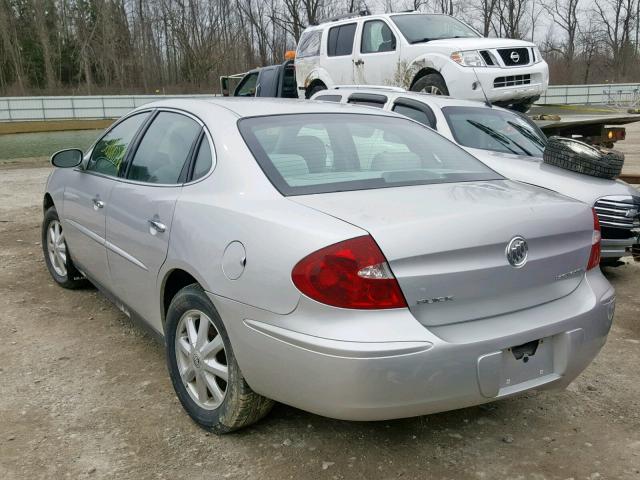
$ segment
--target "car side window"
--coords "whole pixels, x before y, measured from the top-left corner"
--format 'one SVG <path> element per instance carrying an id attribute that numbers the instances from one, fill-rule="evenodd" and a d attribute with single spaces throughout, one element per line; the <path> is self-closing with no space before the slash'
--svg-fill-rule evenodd
<path id="1" fill-rule="evenodd" d="M 384 21 L 378 20 L 374 20 L 365 22 L 362 30 L 361 53 L 377 53 L 395 51 L 396 47 L 396 40 L 394 35 L 389 26 Z"/>
<path id="2" fill-rule="evenodd" d="M 191 180 L 196 180 L 203 177 L 208 173 L 211 168 L 212 164 L 212 154 L 209 142 L 206 136 L 203 136 L 202 140 L 200 144 L 194 166 Z"/>
<path id="3" fill-rule="evenodd" d="M 383 108 L 386 103 L 388 99 L 385 95 L 364 93 L 353 93 L 348 97 L 347 103 L 352 104 L 368 106 L 372 107 Z"/>
<path id="4" fill-rule="evenodd" d="M 149 111 L 144 113 L 136 114 L 122 121 L 114 127 L 96 143 L 85 170 L 111 176 L 118 176 L 124 160 L 129 145 L 141 126 L 149 116 Z"/>
<path id="5" fill-rule="evenodd" d="M 327 52 L 327 56 L 343 56 L 352 54 L 356 28 L 357 23 L 352 23 L 331 28 L 328 35 Z"/>
<path id="6" fill-rule="evenodd" d="M 143 137 L 135 153 L 127 178 L 133 180 L 157 184 L 177 184 L 182 171 L 194 143 L 200 133 L 201 127 L 196 121 L 184 115 L 176 113 L 163 111 L 156 116 Z"/>
<path id="7" fill-rule="evenodd" d="M 437 124 L 435 115 L 429 106 L 421 102 L 414 100 L 400 97 L 395 100 L 392 111 L 412 119 L 430 128 L 435 129 Z"/>

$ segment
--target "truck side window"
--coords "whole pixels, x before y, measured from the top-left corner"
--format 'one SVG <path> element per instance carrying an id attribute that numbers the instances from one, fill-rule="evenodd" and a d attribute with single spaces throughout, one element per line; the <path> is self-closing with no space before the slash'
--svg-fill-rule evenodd
<path id="1" fill-rule="evenodd" d="M 389 26 L 384 22 L 379 20 L 365 22 L 363 28 L 361 46 L 361 53 L 376 53 L 394 51 L 396 48 L 396 40 L 394 35 Z"/>
<path id="2" fill-rule="evenodd" d="M 258 72 L 254 72 L 245 76 L 245 77 L 235 90 L 234 96 L 238 96 L 245 97 L 255 96 L 258 76 Z"/>
<path id="3" fill-rule="evenodd" d="M 327 56 L 340 56 L 351 55 L 353 50 L 353 45 L 356 28 L 356 23 L 352 23 L 331 28 L 328 35 L 327 52 Z"/>
<path id="4" fill-rule="evenodd" d="M 322 33 L 321 29 L 316 31 L 305 32 L 300 39 L 296 55 L 296 58 L 302 58 L 316 56 L 320 55 L 320 48 Z"/>

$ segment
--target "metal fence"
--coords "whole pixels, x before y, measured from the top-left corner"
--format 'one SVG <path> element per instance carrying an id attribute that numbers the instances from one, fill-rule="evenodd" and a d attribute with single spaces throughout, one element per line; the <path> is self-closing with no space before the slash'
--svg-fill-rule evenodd
<path id="1" fill-rule="evenodd" d="M 136 95 L 132 96 L 119 95 L 115 96 L 54 96 L 32 97 L 0 97 L 0 121 L 62 120 L 85 119 L 106 119 L 117 118 L 137 107 L 160 99 L 187 98 L 209 98 L 215 95 Z"/>
<path id="2" fill-rule="evenodd" d="M 0 121 L 64 120 L 83 119 L 107 119 L 118 118 L 134 108 L 161 99 L 184 98 L 209 98 L 216 95 L 118 95 L 114 96 L 54 96 L 32 97 L 0 97 Z M 640 107 L 640 83 L 621 84 L 563 85 L 552 85 L 539 100 L 537 104 L 588 104 L 611 105 L 621 107 Z"/>
<path id="3" fill-rule="evenodd" d="M 580 85 L 555 85 L 549 86 L 547 90 L 536 103 L 539 104 L 559 104 L 568 105 L 572 104 L 587 105 L 608 105 L 622 107 L 636 107 L 640 105 L 640 83 L 626 83 L 624 84 L 602 84 Z"/>

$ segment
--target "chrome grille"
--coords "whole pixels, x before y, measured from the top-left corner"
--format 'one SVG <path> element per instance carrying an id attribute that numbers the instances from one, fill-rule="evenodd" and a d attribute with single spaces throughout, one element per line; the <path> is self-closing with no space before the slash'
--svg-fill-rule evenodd
<path id="1" fill-rule="evenodd" d="M 522 75 L 515 75 L 511 76 L 497 77 L 494 81 L 494 88 L 510 87 L 515 86 L 523 85 L 527 85 L 531 83 L 531 74 L 524 74 Z"/>
<path id="2" fill-rule="evenodd" d="M 598 216 L 601 226 L 626 229 L 631 229 L 640 227 L 640 197 L 613 196 L 609 197 L 603 197 L 596 202 L 594 207 Z"/>
<path id="3" fill-rule="evenodd" d="M 524 66 L 530 63 L 529 48 L 509 48 L 507 49 L 498 49 L 498 52 L 504 62 L 505 66 Z"/>

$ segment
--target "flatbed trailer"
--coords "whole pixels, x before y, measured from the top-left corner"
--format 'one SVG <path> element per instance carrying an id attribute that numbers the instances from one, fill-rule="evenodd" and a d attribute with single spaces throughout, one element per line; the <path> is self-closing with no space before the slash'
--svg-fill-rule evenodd
<path id="1" fill-rule="evenodd" d="M 626 136 L 624 125 L 640 121 L 640 115 L 636 114 L 603 113 L 597 114 L 563 114 L 559 115 L 546 113 L 539 115 L 529 115 L 533 120 L 547 136 L 559 136 L 579 139 L 590 144 L 600 145 L 611 148 L 616 141 L 624 140 Z"/>

